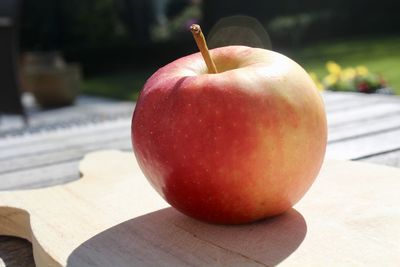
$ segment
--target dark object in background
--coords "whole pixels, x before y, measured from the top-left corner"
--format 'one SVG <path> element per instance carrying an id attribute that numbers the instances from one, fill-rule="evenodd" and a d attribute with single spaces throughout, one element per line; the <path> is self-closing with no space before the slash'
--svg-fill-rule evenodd
<path id="1" fill-rule="evenodd" d="M 295 0 L 266 1 L 264 0 L 249 0 L 245 1 L 237 0 L 230 0 L 229 2 L 221 0 L 203 0 L 203 16 L 204 20 L 202 27 L 204 32 L 209 32 L 216 22 L 223 17 L 239 15 L 244 15 L 253 17 L 259 20 L 266 28 L 271 37 L 272 41 L 274 47 L 281 46 L 292 46 L 296 47 L 310 42 L 328 38 L 347 37 L 369 34 L 379 35 L 383 34 L 398 35 L 400 28 L 400 21 L 398 18 L 398 12 L 400 8 L 400 1 L 394 0 L 367 1 L 363 0 L 342 0 L 330 1 L 308 0 L 299 1 Z"/>
<path id="2" fill-rule="evenodd" d="M 26 115 L 22 105 L 18 79 L 18 32 L 18 19 L 20 4 L 20 0 L 1 0 L 0 3 L 0 113 L 14 113 L 22 115 L 26 121 Z"/>
<path id="3" fill-rule="evenodd" d="M 150 42 L 150 27 L 153 20 L 151 13 L 151 1 L 147 0 L 114 0 L 118 13 L 120 17 L 136 42 Z"/>

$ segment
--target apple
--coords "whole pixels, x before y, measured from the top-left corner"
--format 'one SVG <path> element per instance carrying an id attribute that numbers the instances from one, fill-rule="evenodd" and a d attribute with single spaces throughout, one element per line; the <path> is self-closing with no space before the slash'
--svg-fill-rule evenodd
<path id="1" fill-rule="evenodd" d="M 305 70 L 292 60 L 278 53 L 267 50 L 242 46 L 229 46 L 209 50 L 219 72 L 215 74 L 209 74 L 201 54 L 197 53 L 179 59 L 161 68 L 149 78 L 141 92 L 132 118 L 132 138 L 133 148 L 140 167 L 151 184 L 168 203 L 186 215 L 211 223 L 234 224 L 246 223 L 280 214 L 288 210 L 306 193 L 318 174 L 324 157 L 327 139 L 327 125 L 323 102 L 315 85 Z"/>

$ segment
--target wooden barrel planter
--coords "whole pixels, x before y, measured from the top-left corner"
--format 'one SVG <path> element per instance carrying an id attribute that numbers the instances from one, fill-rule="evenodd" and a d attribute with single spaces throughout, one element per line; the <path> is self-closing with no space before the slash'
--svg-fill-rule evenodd
<path id="1" fill-rule="evenodd" d="M 22 85 L 26 91 L 30 91 L 34 96 L 39 105 L 45 108 L 69 105 L 72 105 L 79 92 L 81 77 L 81 69 L 79 64 L 66 64 L 63 58 L 59 52 L 30 52 L 25 54 L 23 58 L 22 77 Z"/>

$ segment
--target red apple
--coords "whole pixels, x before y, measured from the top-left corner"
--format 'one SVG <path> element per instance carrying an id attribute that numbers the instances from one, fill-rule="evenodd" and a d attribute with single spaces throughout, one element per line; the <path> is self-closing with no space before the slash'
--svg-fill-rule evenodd
<path id="1" fill-rule="evenodd" d="M 184 214 L 207 222 L 233 224 L 249 222 L 283 213 L 294 205 L 307 191 L 317 176 L 323 160 L 327 139 L 326 117 L 322 99 L 315 85 L 307 73 L 297 63 L 278 53 L 262 49 L 239 46 L 228 46 L 209 51 L 220 73 L 209 74 L 200 52 L 179 59 L 158 70 L 145 84 L 137 103 L 132 122 L 132 139 L 134 151 L 141 169 L 152 185 L 165 200 Z"/>

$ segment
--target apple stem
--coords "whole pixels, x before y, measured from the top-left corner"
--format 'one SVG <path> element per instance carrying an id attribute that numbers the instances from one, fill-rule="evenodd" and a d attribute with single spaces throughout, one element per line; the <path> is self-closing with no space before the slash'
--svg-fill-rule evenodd
<path id="1" fill-rule="evenodd" d="M 216 66 L 210 55 L 205 38 L 203 34 L 200 26 L 196 24 L 192 24 L 190 28 L 191 31 L 198 47 L 202 55 L 208 69 L 208 72 L 214 74 L 218 73 Z"/>

